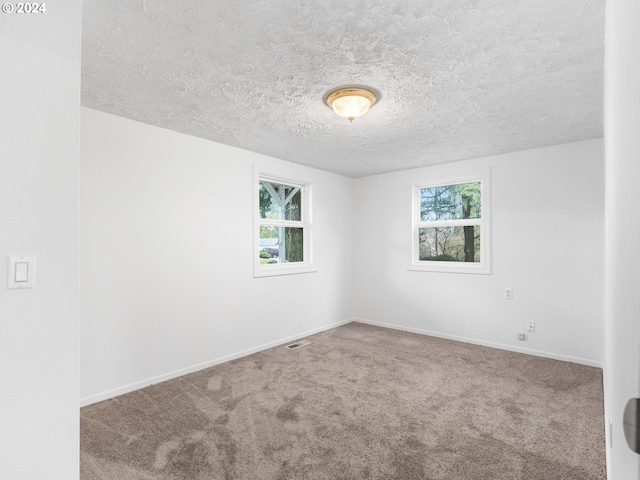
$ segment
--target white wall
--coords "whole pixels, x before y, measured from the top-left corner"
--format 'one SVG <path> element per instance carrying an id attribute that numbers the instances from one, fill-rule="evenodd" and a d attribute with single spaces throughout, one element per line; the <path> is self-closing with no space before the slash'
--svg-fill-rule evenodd
<path id="1" fill-rule="evenodd" d="M 605 308 L 606 330 L 605 391 L 606 418 L 611 420 L 612 429 L 608 443 L 608 459 L 609 479 L 640 479 L 640 456 L 628 448 L 623 433 L 623 412 L 628 399 L 640 397 L 640 248 L 640 152 L 640 53 L 638 49 L 640 42 L 640 3 L 636 0 L 608 0 L 606 13 L 605 114 L 606 194 L 606 267 Z"/>
<path id="2" fill-rule="evenodd" d="M 80 226 L 81 254 L 81 395 L 85 404 L 174 375 L 183 370 L 220 360 L 352 319 L 351 235 L 352 183 L 351 179 L 87 109 L 82 109 L 81 213 Z M 315 273 L 253 279 L 254 163 L 273 174 L 312 183 Z"/>
<path id="3" fill-rule="evenodd" d="M 603 354 L 603 232 L 604 210 L 603 143 L 600 139 L 361 178 L 355 181 L 354 236 L 354 316 L 363 321 L 455 338 L 594 365 L 601 365 Z M 407 271 L 410 261 L 412 184 L 445 176 L 459 176 L 487 166 L 491 167 L 492 275 L 479 275 Z M 536 329 L 527 342 L 517 341 L 517 331 L 524 331 L 527 320 L 536 321 Z M 514 300 L 504 300 L 504 290 L 508 287 L 514 290 Z"/>
<path id="4" fill-rule="evenodd" d="M 78 263 L 77 190 L 79 151 L 81 1 L 68 1 L 52 4 L 45 14 L 32 15 L 0 14 L 0 269 L 0 478 L 15 480 L 71 480 L 78 477 Z M 34 290 L 7 290 L 7 255 L 31 254 L 36 256 L 36 281 Z"/>

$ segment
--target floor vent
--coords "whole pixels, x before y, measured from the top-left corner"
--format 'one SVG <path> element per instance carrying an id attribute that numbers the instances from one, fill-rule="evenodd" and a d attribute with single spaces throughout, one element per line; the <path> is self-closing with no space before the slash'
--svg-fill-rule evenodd
<path id="1" fill-rule="evenodd" d="M 290 349 L 294 349 L 302 347 L 310 344 L 312 342 L 305 340 L 301 341 L 299 341 L 288 345 L 287 344 L 285 348 Z"/>

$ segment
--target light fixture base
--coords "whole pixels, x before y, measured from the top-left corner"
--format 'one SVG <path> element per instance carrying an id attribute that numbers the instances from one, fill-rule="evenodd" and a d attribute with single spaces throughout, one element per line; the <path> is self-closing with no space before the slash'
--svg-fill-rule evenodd
<path id="1" fill-rule="evenodd" d="M 367 112 L 377 101 L 377 94 L 368 88 L 358 87 L 344 87 L 333 90 L 329 93 L 326 99 L 327 105 L 338 115 L 348 119 L 351 123 L 355 118 L 360 116 Z"/>

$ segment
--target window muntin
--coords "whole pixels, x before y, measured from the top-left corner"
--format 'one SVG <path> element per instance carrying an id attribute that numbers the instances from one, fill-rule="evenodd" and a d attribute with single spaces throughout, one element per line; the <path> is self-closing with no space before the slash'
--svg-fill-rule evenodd
<path id="1" fill-rule="evenodd" d="M 311 231 L 309 209 L 310 185 L 303 183 L 257 174 L 258 180 L 256 226 L 256 242 L 254 276 L 266 276 L 313 271 L 311 263 L 310 239 Z"/>
<path id="2" fill-rule="evenodd" d="M 478 273 L 490 273 L 489 252 L 489 175 L 488 171 L 481 175 L 414 185 L 413 251 L 411 269 L 415 270 Z"/>

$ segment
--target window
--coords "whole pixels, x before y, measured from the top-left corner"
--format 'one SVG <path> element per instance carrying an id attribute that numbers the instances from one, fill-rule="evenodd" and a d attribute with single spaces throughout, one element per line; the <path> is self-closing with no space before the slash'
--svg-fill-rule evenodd
<path id="1" fill-rule="evenodd" d="M 489 171 L 479 175 L 438 181 L 414 185 L 413 206 L 413 248 L 411 269 L 416 270 L 464 273 L 490 273 L 490 261 L 489 186 Z"/>
<path id="2" fill-rule="evenodd" d="M 254 266 L 254 277 L 308 272 L 313 270 L 311 262 L 311 229 L 309 208 L 310 204 L 310 185 L 269 176 L 257 174 L 256 225 L 256 242 Z"/>

